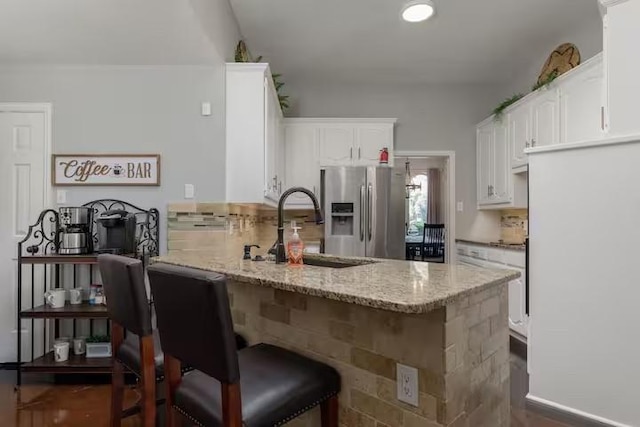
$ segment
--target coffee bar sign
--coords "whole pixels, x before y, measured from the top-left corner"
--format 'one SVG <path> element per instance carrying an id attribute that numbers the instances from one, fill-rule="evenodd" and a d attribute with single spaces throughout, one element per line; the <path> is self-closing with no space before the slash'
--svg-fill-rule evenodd
<path id="1" fill-rule="evenodd" d="M 121 185 L 134 186 L 160 186 L 160 155 L 154 154 L 103 154 L 57 154 L 53 156 L 52 179 L 53 185 L 62 186 L 98 185 L 103 186 L 117 186 Z"/>

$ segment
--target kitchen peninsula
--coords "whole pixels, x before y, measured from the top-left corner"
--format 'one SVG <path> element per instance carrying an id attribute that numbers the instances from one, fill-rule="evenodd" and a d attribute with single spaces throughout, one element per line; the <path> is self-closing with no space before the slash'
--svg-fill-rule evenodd
<path id="1" fill-rule="evenodd" d="M 266 342 L 288 348 L 334 366 L 342 375 L 342 391 L 340 395 L 340 424 L 346 426 L 509 426 L 509 342 L 507 283 L 520 274 L 507 270 L 491 270 L 459 265 L 435 264 L 362 258 L 306 257 L 305 261 L 316 265 L 293 266 L 247 260 L 213 251 L 183 251 L 160 257 L 156 261 L 222 273 L 228 277 L 230 300 L 235 329 L 246 337 L 250 343 Z M 398 364 L 416 368 L 418 382 L 417 406 L 398 401 L 396 379 Z M 297 426 L 319 426 L 319 414 L 312 411 L 289 424 Z"/>

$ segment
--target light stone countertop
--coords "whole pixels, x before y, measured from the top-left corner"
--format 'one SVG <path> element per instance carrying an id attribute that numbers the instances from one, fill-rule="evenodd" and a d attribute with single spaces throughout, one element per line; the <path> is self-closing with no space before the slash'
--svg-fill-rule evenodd
<path id="1" fill-rule="evenodd" d="M 518 277 L 519 272 L 503 269 L 487 269 L 469 266 L 366 258 L 334 257 L 327 255 L 307 255 L 304 259 L 320 259 L 353 262 L 361 265 L 344 268 L 329 268 L 306 265 L 302 266 L 278 265 L 268 261 L 258 262 L 241 259 L 236 250 L 225 254 L 220 251 L 193 251 L 176 252 L 169 255 L 154 258 L 152 262 L 161 262 L 225 274 L 230 280 L 278 289 L 391 311 L 406 313 L 425 313 L 491 287 L 503 284 Z"/>

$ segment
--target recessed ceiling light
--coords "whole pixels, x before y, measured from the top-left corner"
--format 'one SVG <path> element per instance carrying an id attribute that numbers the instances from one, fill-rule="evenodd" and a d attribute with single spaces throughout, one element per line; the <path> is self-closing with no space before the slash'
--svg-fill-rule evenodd
<path id="1" fill-rule="evenodd" d="M 435 8 L 433 2 L 430 0 L 417 0 L 406 3 L 402 10 L 401 15 L 403 20 L 409 22 L 415 23 L 425 21 L 430 18 L 435 14 Z"/>

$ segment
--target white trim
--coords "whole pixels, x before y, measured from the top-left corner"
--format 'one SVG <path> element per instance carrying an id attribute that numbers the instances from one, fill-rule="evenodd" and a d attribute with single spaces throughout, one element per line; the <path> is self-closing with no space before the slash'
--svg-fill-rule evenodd
<path id="1" fill-rule="evenodd" d="M 599 0 L 599 4 L 603 6 L 605 8 L 609 8 L 626 2 L 629 0 Z"/>
<path id="2" fill-rule="evenodd" d="M 633 143 L 640 143 L 640 135 L 637 134 L 633 135 L 621 136 L 580 142 L 561 144 L 557 144 L 546 146 L 531 148 L 525 150 L 525 154 L 530 155 L 535 155 L 539 154 L 559 151 L 563 151 L 602 147 Z"/>
<path id="3" fill-rule="evenodd" d="M 447 223 L 447 230 L 446 237 L 447 243 L 445 253 L 445 262 L 451 264 L 455 264 L 457 260 L 457 251 L 455 250 L 456 228 L 456 184 L 455 151 L 445 150 L 424 151 L 418 150 L 408 150 L 404 151 L 394 151 L 393 158 L 439 157 L 444 157 L 448 159 L 447 176 L 449 186 L 448 193 L 449 203 Z"/>
<path id="4" fill-rule="evenodd" d="M 24 103 L 0 102 L 0 112 L 39 112 L 44 113 L 45 118 L 44 133 L 44 182 L 43 207 L 48 208 L 53 207 L 53 189 L 50 181 L 51 173 L 52 139 L 52 103 Z"/>
<path id="5" fill-rule="evenodd" d="M 531 393 L 527 393 L 526 400 L 533 402 L 537 404 L 551 408 L 558 411 L 568 413 L 576 416 L 614 427 L 633 427 L 633 426 L 621 423 L 598 416 L 553 402 L 539 397 L 533 396 Z"/>
<path id="6" fill-rule="evenodd" d="M 325 118 L 285 118 L 284 123 L 288 125 L 293 124 L 318 124 L 329 123 L 334 124 L 336 123 L 343 124 L 394 124 L 397 122 L 397 118 L 332 118 L 329 117 Z"/>

